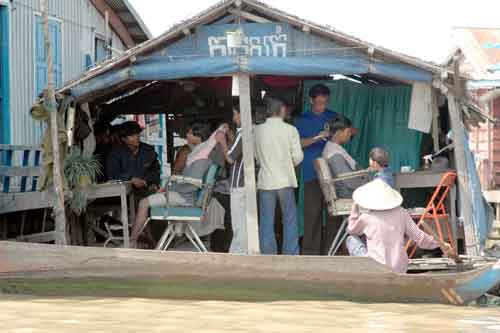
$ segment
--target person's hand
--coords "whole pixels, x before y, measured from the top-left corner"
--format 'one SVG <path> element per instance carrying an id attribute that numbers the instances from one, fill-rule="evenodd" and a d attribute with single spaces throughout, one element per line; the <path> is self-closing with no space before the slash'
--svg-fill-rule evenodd
<path id="1" fill-rule="evenodd" d="M 162 187 L 158 189 L 157 192 L 158 193 L 165 193 L 166 192 L 166 188 L 164 187 Z"/>
<path id="2" fill-rule="evenodd" d="M 139 189 L 146 187 L 146 185 L 147 185 L 145 180 L 139 178 L 133 177 L 131 180 L 133 186 Z"/>
<path id="3" fill-rule="evenodd" d="M 360 209 L 358 204 L 354 202 L 352 206 L 352 212 L 357 213 L 359 213 Z"/>
<path id="4" fill-rule="evenodd" d="M 323 140 L 328 140 L 328 139 L 330 136 L 330 132 L 328 131 L 321 131 L 315 138 L 316 141 Z"/>
<path id="5" fill-rule="evenodd" d="M 449 243 L 444 243 L 443 245 L 443 249 L 444 255 L 448 257 L 454 257 L 456 256 L 455 252 Z"/>

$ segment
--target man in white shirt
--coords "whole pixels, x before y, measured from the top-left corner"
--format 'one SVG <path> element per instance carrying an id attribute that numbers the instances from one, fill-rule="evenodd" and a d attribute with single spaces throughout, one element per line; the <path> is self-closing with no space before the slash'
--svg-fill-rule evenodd
<path id="1" fill-rule="evenodd" d="M 257 162 L 260 166 L 257 185 L 259 192 L 259 217 L 260 221 L 259 232 L 260 245 L 262 254 L 277 254 L 277 248 L 274 225 L 276 201 L 279 200 L 283 216 L 283 243 L 282 254 L 295 255 L 299 254 L 297 214 L 297 210 L 294 189 L 298 187 L 295 171 L 295 167 L 303 161 L 303 153 L 298 132 L 296 128 L 284 122 L 286 107 L 280 100 L 272 98 L 267 100 L 266 110 L 268 117 L 265 123 L 256 127 L 255 132 L 255 146 Z"/>

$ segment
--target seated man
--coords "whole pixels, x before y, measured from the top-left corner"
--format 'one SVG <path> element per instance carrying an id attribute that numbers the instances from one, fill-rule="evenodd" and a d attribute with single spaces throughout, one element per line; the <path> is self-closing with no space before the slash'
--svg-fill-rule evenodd
<path id="1" fill-rule="evenodd" d="M 331 136 L 324 149 L 322 155 L 327 161 L 333 177 L 336 177 L 340 174 L 352 172 L 358 170 L 357 163 L 342 146 L 350 141 L 354 133 L 351 121 L 346 117 L 339 114 L 329 121 L 328 124 Z M 358 187 L 362 185 L 367 181 L 366 177 L 361 176 L 356 178 L 340 181 L 336 183 L 337 196 L 340 198 L 351 198 L 354 190 Z"/>
<path id="2" fill-rule="evenodd" d="M 198 187 L 189 183 L 175 183 L 170 186 L 159 191 L 159 193 L 151 195 L 140 201 L 135 223 L 132 229 L 131 242 L 131 247 L 136 247 L 140 231 L 147 220 L 150 207 L 185 206 L 191 206 L 195 204 Z M 182 176 L 200 180 L 202 180 L 209 167 L 213 163 L 209 156 L 211 151 L 217 143 L 225 146 L 225 135 L 219 135 L 216 133 L 209 137 L 210 133 L 208 126 L 200 125 L 193 125 L 192 129 L 188 134 L 188 139 L 193 145 L 193 152 L 188 156 L 186 166 L 182 172 Z M 208 141 L 211 144 L 207 145 Z"/>
<path id="3" fill-rule="evenodd" d="M 187 163 L 187 159 L 189 155 L 193 150 L 197 143 L 192 141 L 195 140 L 196 136 L 193 136 L 193 131 L 198 133 L 199 128 L 206 126 L 202 124 L 194 124 L 188 128 L 186 134 L 186 144 L 180 148 L 176 155 L 176 157 L 173 165 L 172 174 L 175 175 L 182 175 Z"/>
<path id="4" fill-rule="evenodd" d="M 108 155 L 106 161 L 106 173 L 109 180 L 131 181 L 138 194 L 145 195 L 149 192 L 158 190 L 160 182 L 160 165 L 154 148 L 150 145 L 140 142 L 140 134 L 142 129 L 136 122 L 128 121 L 121 125 L 119 134 L 122 144 L 114 146 Z"/>

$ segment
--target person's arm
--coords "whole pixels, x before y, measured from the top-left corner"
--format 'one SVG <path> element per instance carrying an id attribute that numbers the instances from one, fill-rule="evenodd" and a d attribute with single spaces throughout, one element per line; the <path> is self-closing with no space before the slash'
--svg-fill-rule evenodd
<path id="1" fill-rule="evenodd" d="M 303 120 L 299 119 L 295 122 L 295 126 L 299 134 L 300 138 L 300 143 L 302 147 L 302 148 L 306 148 L 322 140 L 322 138 L 318 136 L 310 137 L 308 136 L 310 135 L 308 131 L 307 132 L 308 127 Z"/>
<path id="2" fill-rule="evenodd" d="M 189 148 L 188 148 L 184 146 L 179 151 L 174 162 L 173 171 L 171 172 L 175 175 L 181 175 L 186 165 L 188 154 L 189 156 Z"/>
<path id="3" fill-rule="evenodd" d="M 306 148 L 320 141 L 325 141 L 328 139 L 329 135 L 329 133 L 325 131 L 323 131 L 318 134 L 318 135 L 314 137 L 302 138 L 300 141 L 302 147 L 305 148 Z"/>
<path id="4" fill-rule="evenodd" d="M 150 166 L 146 171 L 145 176 L 145 181 L 147 186 L 152 186 L 158 188 L 160 184 L 160 180 L 161 168 L 156 152 L 154 152 L 154 160 Z"/>
<path id="5" fill-rule="evenodd" d="M 226 159 L 229 164 L 234 164 L 234 162 L 241 158 L 242 154 L 242 138 L 241 134 L 236 137 L 235 141 L 229 150 L 226 156 Z"/>
<path id="6" fill-rule="evenodd" d="M 406 210 L 401 214 L 404 214 L 405 224 L 405 233 L 407 237 L 415 242 L 419 248 L 432 250 L 438 248 L 440 244 L 431 236 L 426 233 L 418 228 L 411 217 Z"/>
<path id="7" fill-rule="evenodd" d="M 291 153 L 292 159 L 294 166 L 298 166 L 302 161 L 304 156 L 303 151 L 301 146 L 300 137 L 298 132 L 295 128 L 291 128 Z"/>
<path id="8" fill-rule="evenodd" d="M 348 218 L 347 232 L 352 235 L 362 235 L 364 232 L 365 224 L 364 220 L 363 215 L 360 214 L 359 207 L 355 202 L 352 207 L 350 215 Z"/>
<path id="9" fill-rule="evenodd" d="M 340 174 L 354 172 L 354 171 L 347 162 L 344 157 L 339 154 L 334 154 L 328 161 L 328 163 L 332 172 L 333 177 L 337 177 Z M 343 180 L 336 183 L 338 187 L 343 187 L 347 188 L 351 192 L 359 187 L 365 183 L 366 183 L 365 177 L 360 176 L 355 178 Z"/>

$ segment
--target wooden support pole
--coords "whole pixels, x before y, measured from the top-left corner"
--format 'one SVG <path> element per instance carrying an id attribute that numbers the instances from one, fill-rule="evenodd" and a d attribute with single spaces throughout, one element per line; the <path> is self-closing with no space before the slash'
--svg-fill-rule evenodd
<path id="1" fill-rule="evenodd" d="M 493 134 L 492 127 L 492 122 L 487 119 L 486 125 L 487 123 L 487 135 L 488 157 L 488 170 L 487 179 L 488 183 L 487 190 L 491 189 L 494 183 L 493 159 L 493 155 L 492 134 Z M 486 102 L 486 112 L 490 118 L 494 118 L 493 109 L 494 105 L 494 101 Z"/>
<path id="2" fill-rule="evenodd" d="M 432 90 L 432 96 L 431 94 L 432 102 L 432 133 L 433 139 L 434 153 L 438 152 L 440 150 L 439 141 L 439 109 L 437 101 L 438 95 L 437 96 L 438 92 L 436 89 L 431 88 Z"/>
<path id="3" fill-rule="evenodd" d="M 253 128 L 251 109 L 250 76 L 245 73 L 238 74 L 242 131 L 243 156 L 244 168 L 246 211 L 247 234 L 248 254 L 260 254 L 260 249 L 258 231 L 258 222 L 257 209 L 255 172 L 254 151 Z"/>
<path id="4" fill-rule="evenodd" d="M 48 0 L 40 0 L 43 18 L 44 34 L 44 43 L 46 52 L 47 66 L 47 77 L 46 98 L 45 103 L 48 107 L 50 114 L 50 121 L 51 139 L 53 147 L 53 181 L 56 198 L 54 207 L 55 219 L 55 231 L 56 235 L 55 240 L 56 244 L 66 245 L 66 221 L 64 199 L 64 193 L 62 183 L 62 175 L 60 165 L 60 159 L 58 133 L 57 112 L 57 107 L 55 97 L 55 93 L 53 85 L 53 72 L 52 53 L 50 41 L 48 11 Z"/>
<path id="5" fill-rule="evenodd" d="M 465 238 L 466 254 L 472 256 L 476 256 L 480 255 L 480 248 L 479 243 L 476 237 L 475 227 L 473 223 L 472 202 L 472 197 L 470 192 L 469 179 L 467 171 L 466 154 L 464 145 L 466 141 L 464 124 L 461 118 L 460 101 L 456 96 L 462 96 L 459 70 L 457 58 L 454 62 L 455 71 L 454 75 L 455 85 L 453 91 L 449 91 L 447 95 L 450 121 L 451 128 L 453 135 L 454 150 L 455 162 L 457 171 L 460 200 L 461 214 L 463 221 Z"/>

